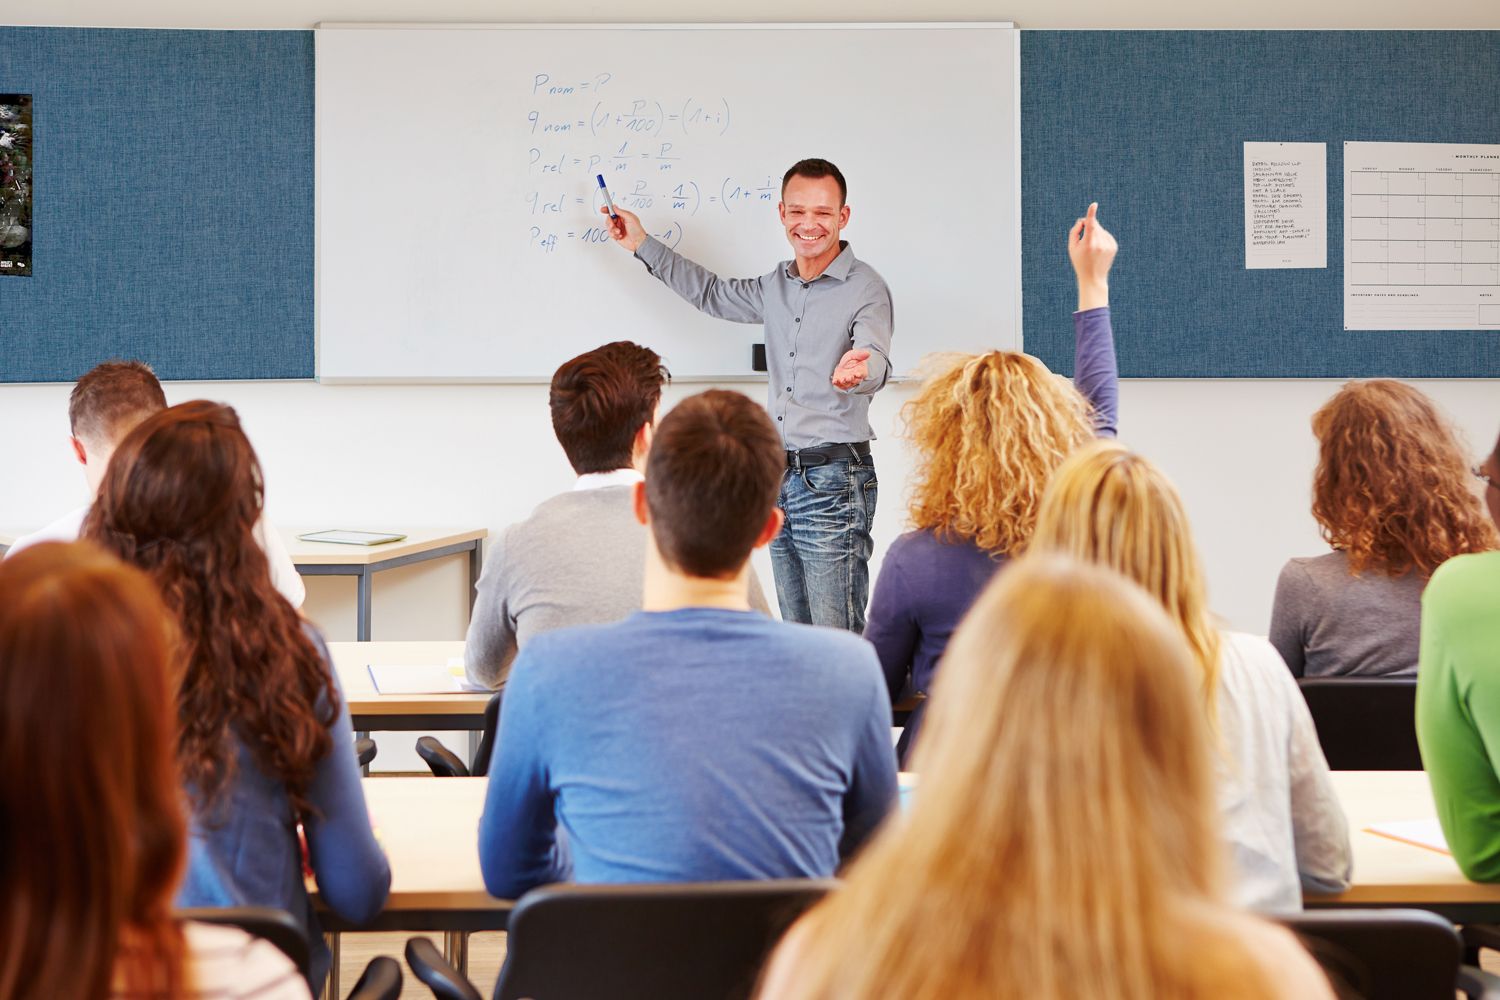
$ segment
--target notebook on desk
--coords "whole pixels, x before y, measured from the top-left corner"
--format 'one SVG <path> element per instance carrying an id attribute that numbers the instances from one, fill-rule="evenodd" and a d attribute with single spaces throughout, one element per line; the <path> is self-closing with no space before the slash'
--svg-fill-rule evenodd
<path id="1" fill-rule="evenodd" d="M 424 664 L 368 664 L 367 669 L 377 693 L 382 695 L 445 694 L 485 691 L 468 683 L 461 658 L 454 657 L 446 665 Z"/>

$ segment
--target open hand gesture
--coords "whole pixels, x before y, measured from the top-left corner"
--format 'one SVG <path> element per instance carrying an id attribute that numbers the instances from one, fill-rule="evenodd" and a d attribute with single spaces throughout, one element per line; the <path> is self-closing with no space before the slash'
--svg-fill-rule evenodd
<path id="1" fill-rule="evenodd" d="M 858 385 L 868 377 L 868 368 L 867 361 L 871 354 L 868 350 L 855 348 L 845 353 L 836 366 L 831 381 L 836 388 L 849 389 Z"/>

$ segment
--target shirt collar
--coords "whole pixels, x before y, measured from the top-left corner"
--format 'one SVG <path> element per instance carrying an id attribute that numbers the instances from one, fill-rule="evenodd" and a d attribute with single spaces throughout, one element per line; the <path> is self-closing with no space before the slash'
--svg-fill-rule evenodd
<path id="1" fill-rule="evenodd" d="M 845 240 L 840 240 L 841 251 L 823 272 L 814 281 L 826 276 L 841 281 L 846 280 L 852 268 L 855 259 L 849 242 Z M 795 258 L 787 262 L 784 271 L 787 278 L 798 281 L 803 281 L 797 269 Z"/>
<path id="2" fill-rule="evenodd" d="M 573 488 L 574 492 L 618 486 L 629 486 L 644 481 L 643 475 L 635 468 L 624 468 L 606 472 L 590 473 L 579 476 Z"/>

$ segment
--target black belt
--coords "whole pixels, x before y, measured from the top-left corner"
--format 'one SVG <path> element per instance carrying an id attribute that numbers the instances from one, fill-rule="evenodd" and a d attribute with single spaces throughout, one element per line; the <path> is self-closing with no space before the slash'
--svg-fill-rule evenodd
<path id="1" fill-rule="evenodd" d="M 870 450 L 868 442 L 828 444 L 794 450 L 786 450 L 787 466 L 796 469 L 819 466 L 842 460 L 861 460 L 869 456 Z"/>

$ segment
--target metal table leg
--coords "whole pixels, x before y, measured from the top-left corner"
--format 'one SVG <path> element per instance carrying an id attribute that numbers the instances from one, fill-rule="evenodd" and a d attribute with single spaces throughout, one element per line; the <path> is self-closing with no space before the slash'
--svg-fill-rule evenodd
<path id="1" fill-rule="evenodd" d="M 324 935 L 332 957 L 325 984 L 323 996 L 327 1000 L 337 1000 L 341 997 L 340 980 L 340 969 L 341 959 L 340 936 L 339 932 L 331 932 Z"/>
<path id="2" fill-rule="evenodd" d="M 358 641 L 369 641 L 371 636 L 372 580 L 373 575 L 370 568 L 366 565 L 357 576 L 357 610 L 356 637 Z"/>
<path id="3" fill-rule="evenodd" d="M 443 948 L 444 956 L 455 969 L 463 976 L 468 977 L 468 932 L 462 931 L 446 931 L 444 935 Z"/>

